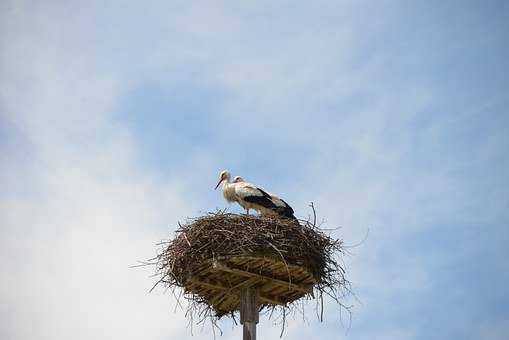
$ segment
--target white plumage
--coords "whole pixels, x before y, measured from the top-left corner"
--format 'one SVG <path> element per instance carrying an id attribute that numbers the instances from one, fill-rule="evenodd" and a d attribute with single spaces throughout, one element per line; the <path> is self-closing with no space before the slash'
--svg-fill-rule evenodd
<path id="1" fill-rule="evenodd" d="M 295 218 L 293 215 L 294 213 L 293 209 L 282 199 L 280 198 L 276 195 L 270 192 L 266 191 L 265 191 L 270 197 L 272 202 L 273 202 L 279 212 L 275 212 L 279 215 L 283 214 L 282 215 L 286 217 L 290 217 Z M 245 183 L 250 185 L 254 187 L 255 186 L 251 184 L 246 182 L 245 181 L 242 177 L 238 176 L 236 176 L 233 181 L 235 183 Z M 270 212 L 273 213 L 273 211 Z"/>
<path id="2" fill-rule="evenodd" d="M 233 183 L 230 183 L 230 173 L 225 170 L 221 172 L 218 184 L 216 186 L 216 190 L 219 185 L 223 184 L 223 195 L 228 202 L 236 202 L 244 208 L 249 215 L 249 209 L 254 209 L 261 215 L 276 215 L 283 217 L 295 219 L 293 209 L 284 201 L 275 195 L 267 192 L 253 184 L 244 181 L 240 176 L 236 176 Z"/>

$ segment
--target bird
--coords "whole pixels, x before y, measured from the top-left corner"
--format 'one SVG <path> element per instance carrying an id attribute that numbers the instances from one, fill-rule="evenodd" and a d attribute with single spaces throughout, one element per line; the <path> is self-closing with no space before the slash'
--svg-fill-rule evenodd
<path id="1" fill-rule="evenodd" d="M 276 196 L 268 193 L 253 184 L 246 182 L 239 176 L 240 180 L 236 178 L 238 182 L 230 183 L 231 174 L 226 170 L 223 170 L 220 174 L 219 181 L 215 188 L 216 189 L 223 183 L 223 197 L 229 202 L 236 202 L 244 208 L 249 215 L 249 209 L 253 209 L 257 211 L 259 215 L 270 215 L 274 216 L 274 215 L 286 218 L 296 219 L 291 208 L 288 204 Z"/>
<path id="2" fill-rule="evenodd" d="M 285 201 L 276 195 L 270 192 L 266 191 L 265 191 L 271 198 L 271 200 L 274 204 L 276 207 L 275 211 L 279 216 L 293 219 L 297 219 L 294 215 L 294 211 L 290 205 Z M 248 183 L 240 176 L 236 176 L 233 181 L 233 183 Z"/>
<path id="3" fill-rule="evenodd" d="M 271 214 L 274 209 L 276 208 L 269 195 L 247 182 L 230 183 L 231 174 L 226 169 L 220 173 L 219 181 L 215 188 L 216 190 L 222 183 L 223 195 L 227 202 L 236 202 L 244 208 L 249 215 L 249 209 L 254 209 L 261 215 L 266 215 Z"/>

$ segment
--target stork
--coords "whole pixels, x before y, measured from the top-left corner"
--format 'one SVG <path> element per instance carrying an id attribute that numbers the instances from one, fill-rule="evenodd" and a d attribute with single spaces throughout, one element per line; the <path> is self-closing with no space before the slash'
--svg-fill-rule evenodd
<path id="1" fill-rule="evenodd" d="M 294 215 L 294 211 L 288 203 L 276 195 L 267 191 L 265 192 L 271 197 L 271 201 L 273 202 L 276 207 L 275 211 L 279 216 L 294 219 L 296 219 Z M 244 183 L 251 184 L 246 182 L 245 181 L 242 177 L 238 176 L 236 176 L 233 181 L 233 183 Z M 260 190 L 262 189 L 256 188 Z"/>
<path id="2" fill-rule="evenodd" d="M 276 208 L 269 195 L 262 190 L 257 188 L 249 183 L 244 182 L 234 183 L 230 183 L 230 174 L 226 169 L 220 173 L 219 181 L 215 188 L 216 190 L 222 183 L 223 187 L 223 197 L 229 202 L 236 202 L 249 212 L 249 209 L 254 209 L 261 215 L 266 215 L 271 214 L 274 210 Z"/>
<path id="3" fill-rule="evenodd" d="M 236 182 L 230 184 L 230 173 L 225 170 L 220 173 L 219 181 L 215 188 L 216 189 L 223 183 L 223 195 L 228 202 L 236 202 L 244 208 L 249 215 L 249 209 L 254 209 L 261 215 L 277 215 L 283 217 L 295 219 L 292 209 L 285 202 L 274 195 L 270 195 L 262 189 L 250 183 L 246 182 L 241 178 L 236 178 Z"/>

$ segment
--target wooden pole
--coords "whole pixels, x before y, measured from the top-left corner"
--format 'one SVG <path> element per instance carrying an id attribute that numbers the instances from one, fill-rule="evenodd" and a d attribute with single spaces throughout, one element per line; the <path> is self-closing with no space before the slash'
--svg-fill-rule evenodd
<path id="1" fill-rule="evenodd" d="M 256 325 L 259 321 L 258 304 L 258 291 L 251 287 L 246 288 L 242 288 L 240 295 L 240 321 L 243 326 L 243 340 L 256 340 Z"/>

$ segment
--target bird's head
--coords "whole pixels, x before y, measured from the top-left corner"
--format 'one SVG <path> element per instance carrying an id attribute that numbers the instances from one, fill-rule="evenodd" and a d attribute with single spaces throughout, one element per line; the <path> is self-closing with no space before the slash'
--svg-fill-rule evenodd
<path id="1" fill-rule="evenodd" d="M 245 180 L 240 176 L 236 176 L 233 181 L 234 183 L 245 182 Z"/>
<path id="2" fill-rule="evenodd" d="M 219 181 L 215 188 L 216 190 L 222 182 L 226 180 L 228 181 L 230 178 L 230 174 L 227 170 L 223 170 L 220 174 Z"/>

